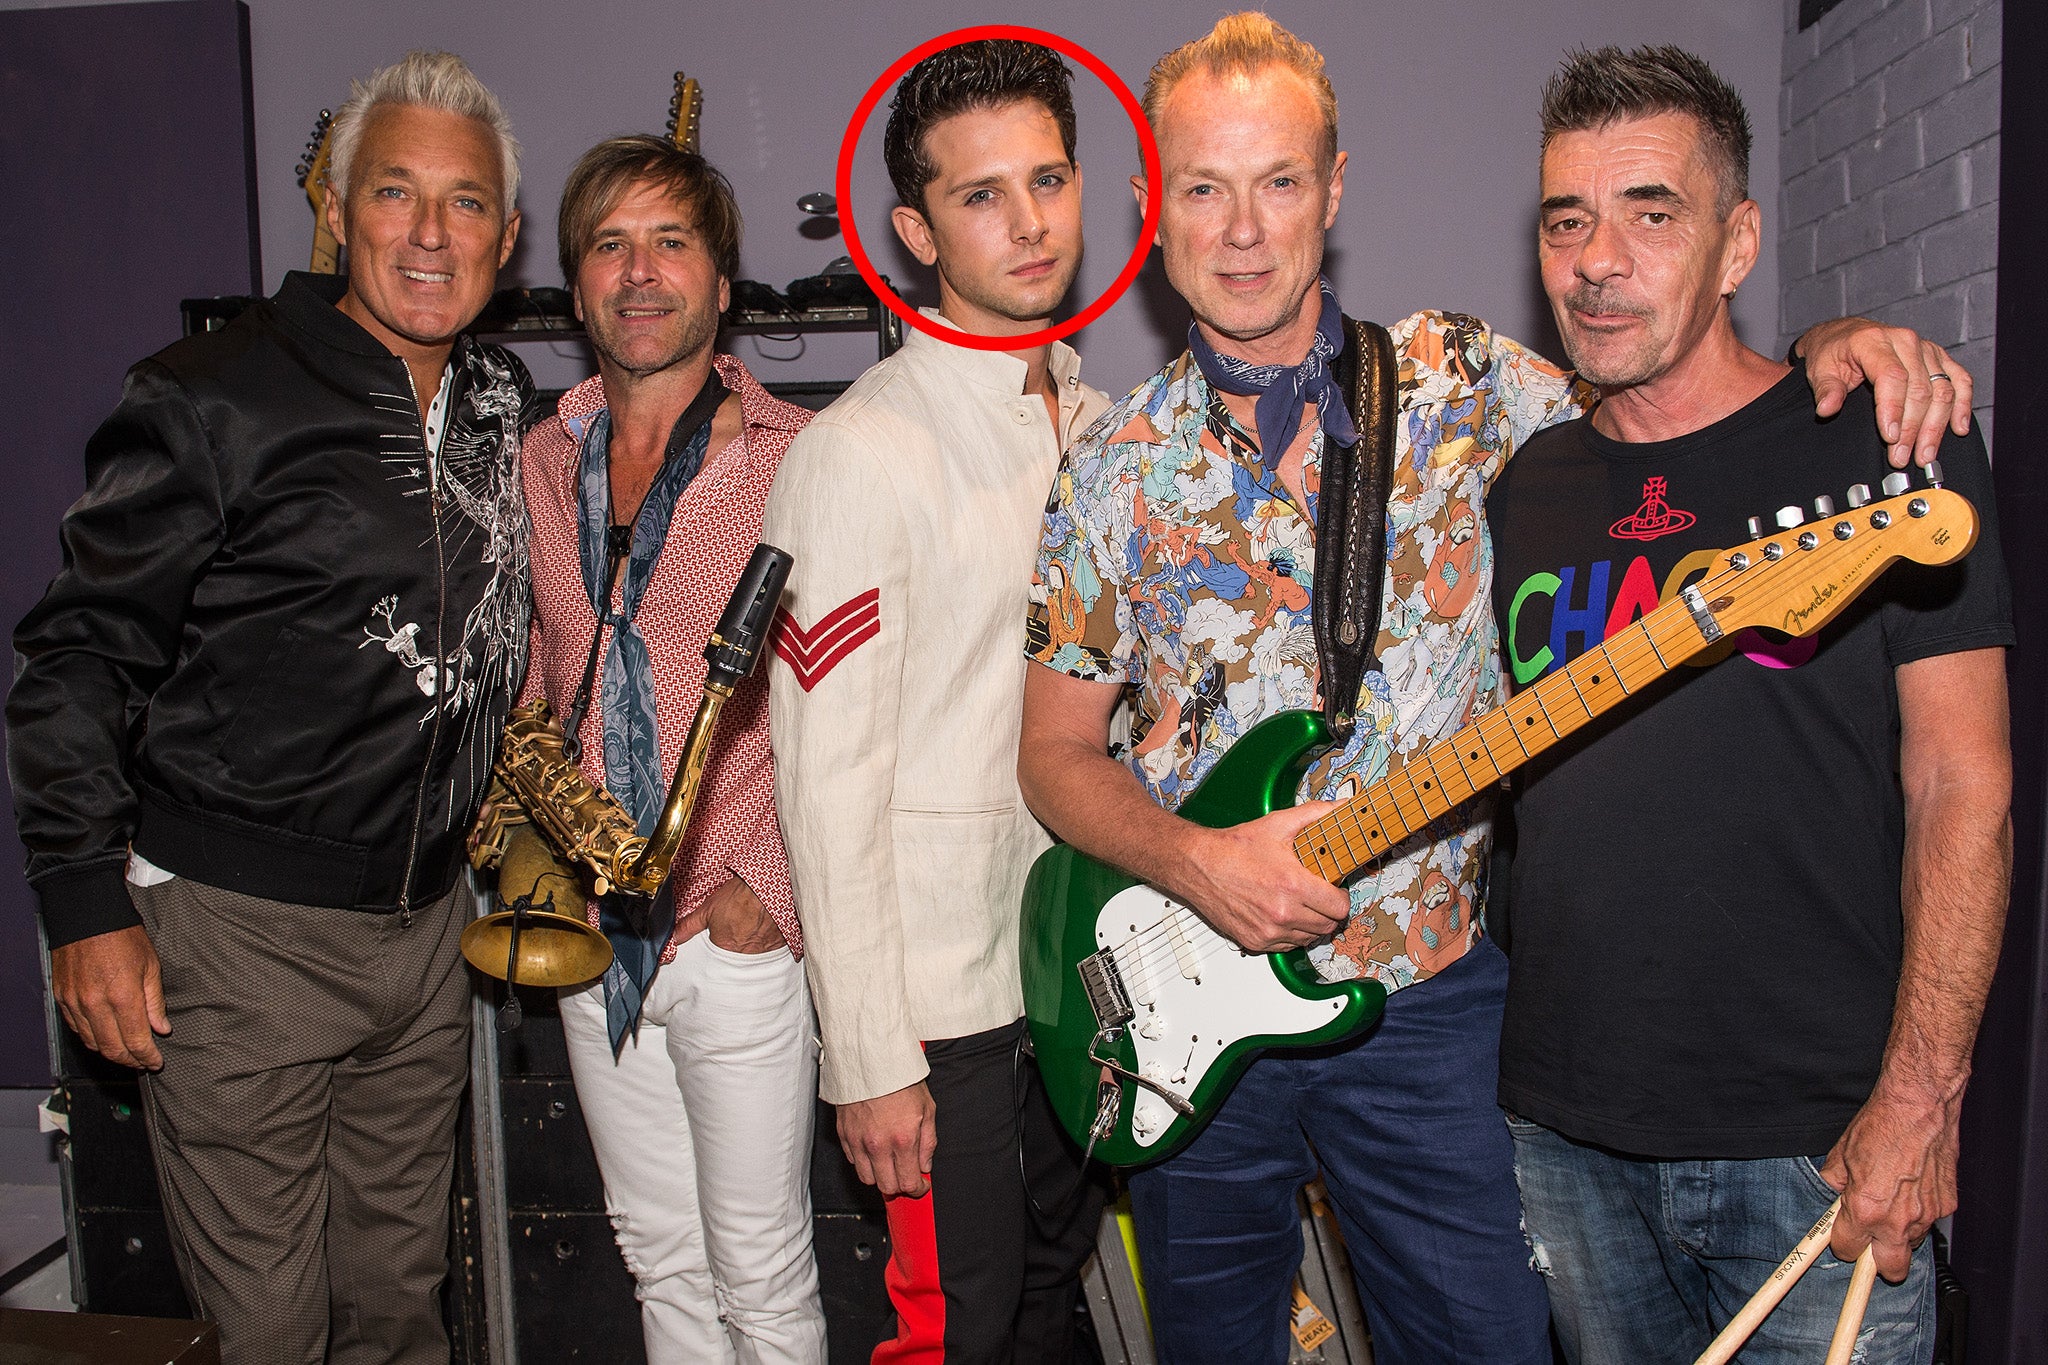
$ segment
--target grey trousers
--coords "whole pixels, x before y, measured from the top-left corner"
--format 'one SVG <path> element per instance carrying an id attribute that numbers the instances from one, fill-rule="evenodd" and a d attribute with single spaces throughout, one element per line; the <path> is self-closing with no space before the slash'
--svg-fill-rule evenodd
<path id="1" fill-rule="evenodd" d="M 299 906 L 241 895 L 181 879 L 130 889 L 159 955 L 172 1033 L 159 1040 L 165 1066 L 144 1076 L 143 1094 L 158 1177 L 184 1285 L 198 1315 L 219 1325 L 223 1365 L 437 1365 L 450 1357 L 438 1297 L 448 1266 L 448 1226 L 455 1118 L 467 1076 L 470 990 L 457 941 L 474 908 L 465 883 L 403 924 L 398 916 Z"/>

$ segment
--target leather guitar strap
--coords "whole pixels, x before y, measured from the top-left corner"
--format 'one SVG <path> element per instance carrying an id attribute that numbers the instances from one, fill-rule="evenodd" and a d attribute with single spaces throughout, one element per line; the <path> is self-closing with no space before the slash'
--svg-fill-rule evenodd
<path id="1" fill-rule="evenodd" d="M 1363 677 L 1378 665 L 1377 646 L 1386 559 L 1386 503 L 1392 480 L 1396 371 L 1392 339 L 1384 327 L 1344 318 L 1345 345 L 1332 368 L 1360 435 L 1351 451 L 1326 442 L 1315 531 L 1317 571 L 1312 603 L 1312 624 L 1319 662 L 1323 715 L 1340 743 L 1350 736 Z"/>

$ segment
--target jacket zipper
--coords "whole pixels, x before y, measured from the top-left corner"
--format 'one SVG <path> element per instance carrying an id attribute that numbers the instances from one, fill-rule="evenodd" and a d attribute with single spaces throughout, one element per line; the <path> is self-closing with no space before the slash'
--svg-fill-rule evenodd
<path id="1" fill-rule="evenodd" d="M 409 929 L 412 922 L 411 891 L 424 819 L 424 804 L 442 722 L 447 680 L 445 676 L 445 625 L 446 565 L 441 520 L 441 492 L 435 452 L 426 447 L 424 425 L 419 416 L 418 394 L 408 365 L 404 367 L 414 401 L 412 411 L 421 447 L 426 456 L 437 567 L 436 648 L 434 709 L 428 744 L 415 792 L 414 819 L 398 905 L 401 929 Z M 452 387 L 456 379 L 452 365 L 444 382 Z M 454 410 L 452 390 L 447 396 L 449 412 Z"/>

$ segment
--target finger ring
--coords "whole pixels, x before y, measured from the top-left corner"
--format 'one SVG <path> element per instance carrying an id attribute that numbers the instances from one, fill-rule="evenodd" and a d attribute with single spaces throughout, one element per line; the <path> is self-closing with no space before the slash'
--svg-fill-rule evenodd
<path id="1" fill-rule="evenodd" d="M 1930 382 L 1937 380 L 1947 381 L 1953 384 L 1953 380 L 1946 373 L 1938 372 L 1934 372 L 1929 375 Z"/>

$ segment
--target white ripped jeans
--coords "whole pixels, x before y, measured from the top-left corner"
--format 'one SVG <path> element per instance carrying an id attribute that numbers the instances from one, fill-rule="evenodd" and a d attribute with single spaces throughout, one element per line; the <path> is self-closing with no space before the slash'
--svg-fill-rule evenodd
<path id="1" fill-rule="evenodd" d="M 808 1178 L 818 1057 L 804 972 L 787 948 L 753 956 L 720 949 L 701 931 L 658 971 L 647 996 L 637 1041 L 630 1037 L 615 1064 L 607 1037 L 601 984 L 560 992 L 560 1012 L 578 1097 L 598 1161 L 619 1246 L 638 1285 L 648 1365 L 821 1363 L 825 1356 L 825 1329 L 812 1243 Z"/>

